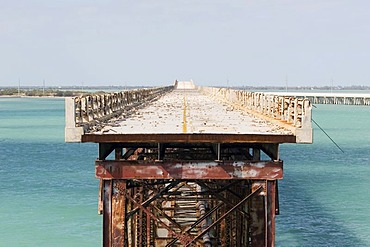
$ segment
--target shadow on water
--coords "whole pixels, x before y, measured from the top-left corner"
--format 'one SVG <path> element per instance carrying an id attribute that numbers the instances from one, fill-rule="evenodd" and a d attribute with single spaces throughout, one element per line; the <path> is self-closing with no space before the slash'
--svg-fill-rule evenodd
<path id="1" fill-rule="evenodd" d="M 304 187 L 296 186 L 295 190 L 299 190 L 295 193 L 290 190 L 291 186 L 280 182 L 280 210 L 281 214 L 277 218 L 277 239 L 276 246 L 367 246 L 369 245 L 355 235 L 356 231 L 345 226 L 345 222 L 337 218 L 331 210 L 327 208 L 319 201 L 316 198 L 307 196 L 307 192 Z M 294 180 L 290 182 L 294 185 Z"/>
<path id="2" fill-rule="evenodd" d="M 361 190 L 366 190 L 366 178 L 369 174 L 369 168 L 365 168 L 362 181 L 360 176 L 355 177 L 360 181 L 354 181 L 354 174 L 350 173 L 357 169 L 349 166 L 347 155 L 340 155 L 338 150 L 328 150 L 323 147 L 291 147 L 283 148 L 283 152 L 289 153 L 284 161 L 284 178 L 279 184 L 280 214 L 277 218 L 276 231 L 276 246 L 370 246 L 370 240 L 367 233 L 369 229 L 368 223 L 370 210 L 366 208 L 366 195 L 363 199 L 356 197 L 356 193 L 361 193 Z M 366 159 L 359 154 L 357 164 Z M 358 183 L 356 187 L 353 183 Z"/>

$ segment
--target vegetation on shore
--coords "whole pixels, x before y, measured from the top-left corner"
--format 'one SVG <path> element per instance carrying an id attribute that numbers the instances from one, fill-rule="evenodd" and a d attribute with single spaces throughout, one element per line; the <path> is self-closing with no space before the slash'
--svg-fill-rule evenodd
<path id="1" fill-rule="evenodd" d="M 86 92 L 80 91 L 60 90 L 48 89 L 42 90 L 44 89 L 28 89 L 30 90 L 22 89 L 18 90 L 17 88 L 4 88 L 0 89 L 0 96 L 25 96 L 46 97 L 66 97 L 79 96 L 83 94 L 86 94 Z"/>
<path id="2" fill-rule="evenodd" d="M 131 90 L 135 89 L 146 88 L 143 86 L 127 86 L 123 87 L 117 86 L 99 86 L 87 87 L 83 88 L 74 86 L 60 87 L 49 87 L 45 88 L 34 86 L 16 88 L 16 87 L 0 87 L 0 96 L 5 96 L 20 97 L 24 96 L 37 97 L 68 97 L 79 96 L 93 93 L 96 94 L 101 94 L 120 91 L 127 90 Z"/>

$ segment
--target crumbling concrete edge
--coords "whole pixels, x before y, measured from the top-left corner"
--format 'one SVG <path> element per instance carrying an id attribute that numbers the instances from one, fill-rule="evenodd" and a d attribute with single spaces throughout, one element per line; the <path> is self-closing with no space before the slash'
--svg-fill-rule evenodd
<path id="1" fill-rule="evenodd" d="M 75 117 L 75 98 L 73 97 L 69 97 L 65 98 L 65 142 L 81 142 L 82 138 L 82 136 L 84 133 L 84 128 L 82 127 L 78 127 L 76 126 Z"/>

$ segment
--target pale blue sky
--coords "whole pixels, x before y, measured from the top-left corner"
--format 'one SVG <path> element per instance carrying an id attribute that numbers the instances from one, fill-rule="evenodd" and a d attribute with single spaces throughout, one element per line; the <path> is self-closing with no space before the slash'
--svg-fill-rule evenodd
<path id="1" fill-rule="evenodd" d="M 0 86 L 17 85 L 19 77 L 23 85 L 41 85 L 44 78 L 47 85 L 151 85 L 164 85 L 172 83 L 174 79 L 193 79 L 195 83 L 205 85 L 226 85 L 228 80 L 230 86 L 249 85 L 277 85 L 284 86 L 287 74 L 289 86 L 316 85 L 331 85 L 332 78 L 335 85 L 370 85 L 370 1 L 316 0 L 282 0 L 278 1 L 254 0 L 95 0 L 0 0 Z"/>

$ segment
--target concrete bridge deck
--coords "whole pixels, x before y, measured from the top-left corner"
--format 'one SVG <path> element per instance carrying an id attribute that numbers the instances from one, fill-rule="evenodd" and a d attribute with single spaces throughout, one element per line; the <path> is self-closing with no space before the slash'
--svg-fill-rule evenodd
<path id="1" fill-rule="evenodd" d="M 220 102 L 215 99 L 205 95 L 199 91 L 194 90 L 175 90 L 161 97 L 144 108 L 138 109 L 124 119 L 118 119 L 113 122 L 106 124 L 100 131 L 92 131 L 84 136 L 83 141 L 114 141 L 119 137 L 120 141 L 133 142 L 148 139 L 150 134 L 152 141 L 161 142 L 170 140 L 177 136 L 177 141 L 185 141 L 189 142 L 193 139 L 197 137 L 196 141 L 200 141 L 201 135 L 206 142 L 206 136 L 211 140 L 236 141 L 243 139 L 251 142 L 261 140 L 255 137 L 259 135 L 268 141 L 279 142 L 295 142 L 295 137 L 291 131 L 282 127 L 275 123 L 271 123 L 264 119 L 259 118 L 249 113 Z"/>
<path id="2" fill-rule="evenodd" d="M 182 142 L 200 141 L 219 142 L 267 142 L 274 143 L 301 142 L 308 143 L 312 142 L 311 114 L 311 106 L 308 101 L 263 94 L 218 88 L 201 88 L 171 89 L 153 99 L 136 99 L 137 102 L 126 100 L 130 93 L 103 95 L 93 95 L 76 98 L 66 99 L 66 141 L 99 142 L 135 142 L 146 139 L 152 142 L 163 142 L 167 140 Z M 151 92 L 153 98 L 156 94 Z"/>
<path id="3" fill-rule="evenodd" d="M 196 134 L 217 134 L 263 134 L 292 135 L 291 132 L 280 127 L 276 124 L 269 123 L 239 109 L 236 109 L 231 106 L 221 103 L 201 93 L 197 90 L 174 90 L 142 109 L 138 109 L 135 113 L 122 120 L 116 122 L 116 125 L 91 134 L 151 134 L 155 133 L 160 134 L 179 134 L 183 133 Z"/>

